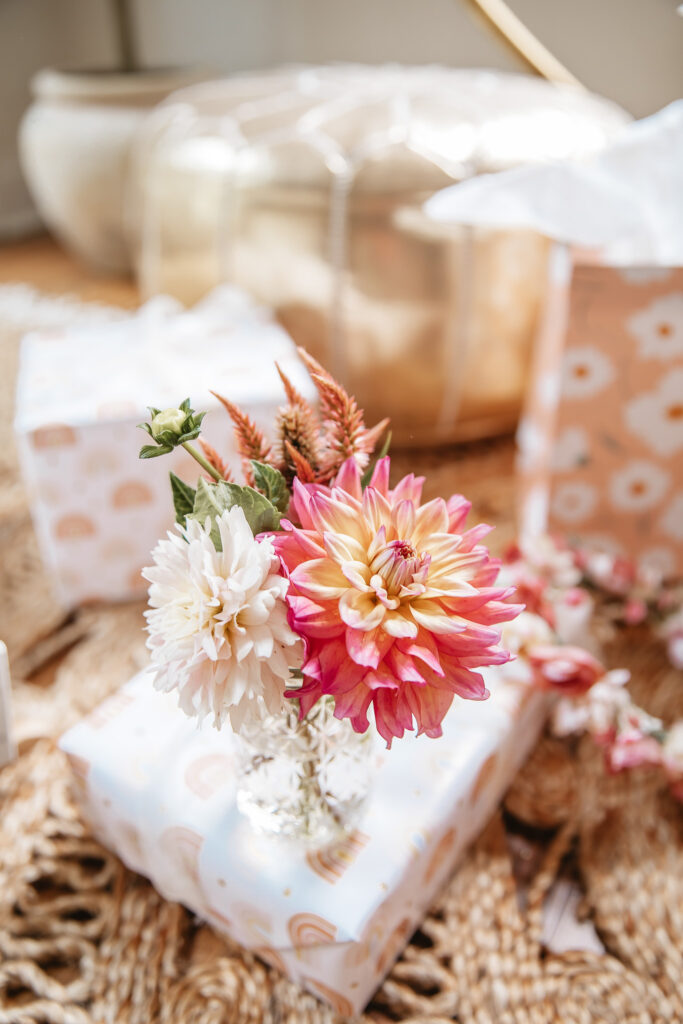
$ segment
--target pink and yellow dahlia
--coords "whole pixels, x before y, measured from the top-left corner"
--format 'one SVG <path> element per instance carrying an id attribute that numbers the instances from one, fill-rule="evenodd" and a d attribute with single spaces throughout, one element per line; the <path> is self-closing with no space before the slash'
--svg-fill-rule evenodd
<path id="1" fill-rule="evenodd" d="M 349 718 L 357 732 L 366 731 L 371 703 L 378 730 L 388 743 L 416 725 L 418 733 L 441 736 L 441 723 L 455 695 L 479 701 L 489 696 L 478 667 L 505 663 L 511 655 L 497 646 L 501 635 L 495 625 L 514 618 L 521 608 L 506 602 L 513 589 L 494 586 L 500 565 L 479 542 L 490 530 L 483 525 L 461 532 L 471 505 L 461 496 L 421 503 L 422 479 L 411 475 L 389 489 L 389 457 L 379 460 L 370 483 L 363 492 L 357 463 L 347 460 L 331 488 L 294 481 L 290 516 L 273 540 L 291 584 L 287 595 L 292 629 L 304 639 L 303 686 L 287 695 L 299 697 L 302 717 L 324 693 L 334 696 L 336 717 Z"/>

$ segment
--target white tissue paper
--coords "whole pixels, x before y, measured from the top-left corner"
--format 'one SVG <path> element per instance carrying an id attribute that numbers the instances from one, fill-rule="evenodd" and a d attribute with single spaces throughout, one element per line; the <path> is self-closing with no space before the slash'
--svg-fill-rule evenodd
<path id="1" fill-rule="evenodd" d="M 475 177 L 436 193 L 423 207 L 427 216 L 436 222 L 498 228 L 529 228 L 563 243 L 600 250 L 601 262 L 617 265 L 683 265 L 683 100 L 678 100 L 652 116 L 624 127 L 611 145 L 592 158 L 520 167 L 509 171 Z"/>

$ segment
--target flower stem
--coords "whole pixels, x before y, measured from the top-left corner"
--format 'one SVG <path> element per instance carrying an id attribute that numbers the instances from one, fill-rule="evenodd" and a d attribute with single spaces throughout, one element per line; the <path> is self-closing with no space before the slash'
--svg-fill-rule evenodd
<path id="1" fill-rule="evenodd" d="M 220 482 L 224 479 L 221 475 L 196 448 L 188 442 L 184 442 L 182 446 L 199 464 L 204 470 L 210 474 L 212 478 L 218 482 Z"/>
<path id="2" fill-rule="evenodd" d="M 321 762 L 319 745 L 320 741 L 310 717 L 306 717 L 297 723 L 297 729 L 304 740 L 308 754 L 303 767 L 303 773 L 300 779 L 300 788 L 302 795 L 302 808 L 305 825 L 305 832 L 309 835 L 315 832 L 314 813 L 316 808 L 321 809 L 325 817 L 332 820 L 339 830 L 343 832 L 344 824 L 338 813 L 330 804 L 322 790 L 320 783 Z M 316 712 L 312 710 L 308 715 L 313 716 Z"/>

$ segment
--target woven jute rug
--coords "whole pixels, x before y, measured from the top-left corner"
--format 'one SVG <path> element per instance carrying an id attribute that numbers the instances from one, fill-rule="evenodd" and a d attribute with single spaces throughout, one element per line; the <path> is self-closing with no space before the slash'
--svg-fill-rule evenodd
<path id="1" fill-rule="evenodd" d="M 69 771 L 54 742 L 57 735 L 137 670 L 145 661 L 140 605 L 90 609 L 68 618 L 55 605 L 38 559 L 9 429 L 18 337 L 27 326 L 114 315 L 109 311 L 45 299 L 26 290 L 0 289 L 0 630 L 13 655 L 15 711 L 22 754 L 0 773 L 0 1024 L 241 1024 L 337 1021 L 335 1013 L 242 950 L 214 934 L 181 907 L 166 902 L 93 839 L 73 800 Z M 561 742 L 545 736 L 509 791 L 506 802 L 437 901 L 361 1019 L 365 1021 L 460 1022 L 464 1024 L 557 1024 L 683 1022 L 683 817 L 654 772 L 642 769 L 625 777 L 607 777 L 590 741 Z M 503 542 L 512 532 L 512 445 L 506 441 L 418 459 L 434 494 L 461 489 L 474 499 L 476 516 L 500 525 Z M 667 667 L 661 649 L 646 637 L 629 638 L 609 652 L 612 663 L 631 659 L 639 700 L 667 720 L 682 714 L 682 678 Z M 543 907 L 559 876 L 581 886 L 580 915 L 591 921 L 606 951 L 553 953 L 544 945 Z M 401 471 L 417 457 L 399 457 Z M 58 657 L 56 671 L 44 667 Z"/>

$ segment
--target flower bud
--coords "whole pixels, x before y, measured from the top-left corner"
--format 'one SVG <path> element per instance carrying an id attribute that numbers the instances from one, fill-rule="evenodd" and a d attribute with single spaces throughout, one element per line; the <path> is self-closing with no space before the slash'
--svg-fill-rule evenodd
<path id="1" fill-rule="evenodd" d="M 181 434 L 187 415 L 183 410 L 176 408 L 168 408 L 157 413 L 151 420 L 151 434 L 155 440 L 160 440 L 161 435 L 165 432 L 171 432 L 175 434 Z"/>

